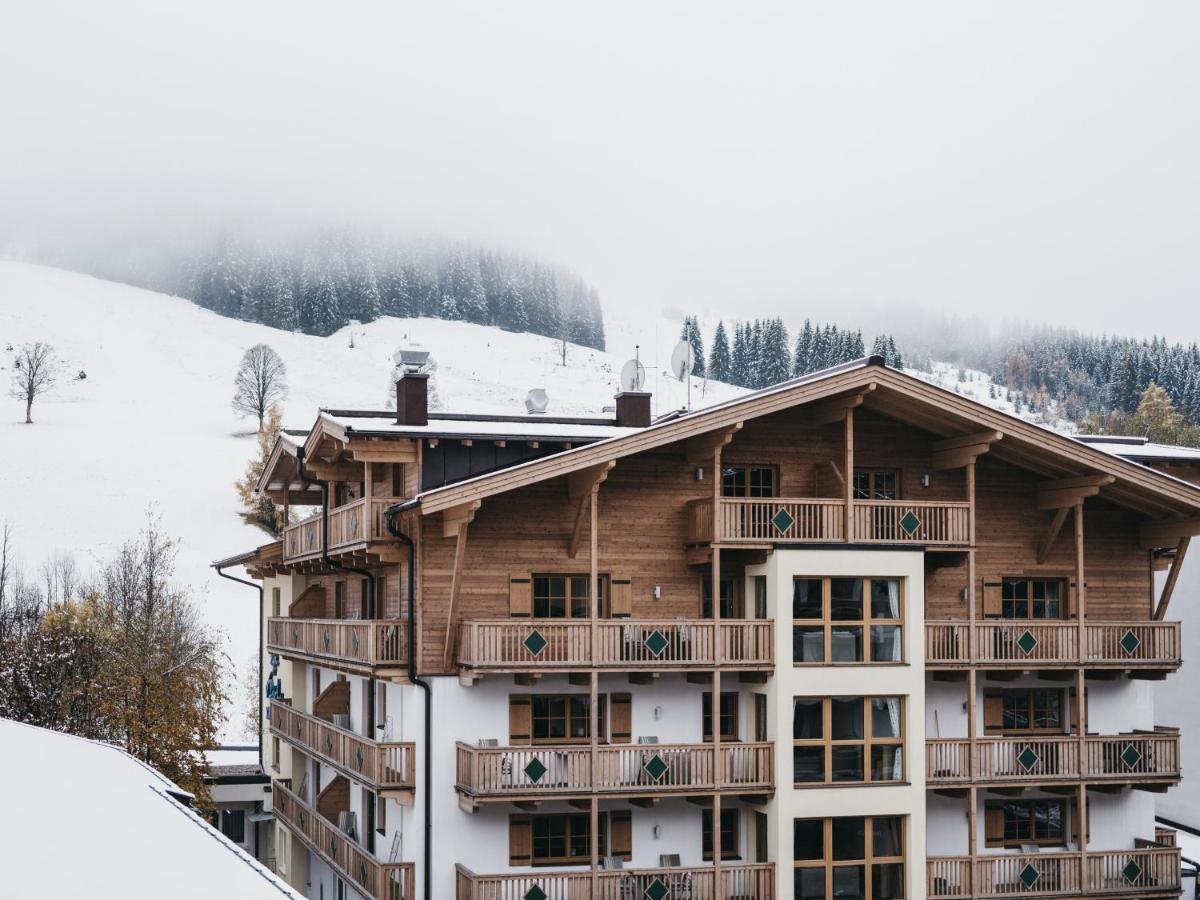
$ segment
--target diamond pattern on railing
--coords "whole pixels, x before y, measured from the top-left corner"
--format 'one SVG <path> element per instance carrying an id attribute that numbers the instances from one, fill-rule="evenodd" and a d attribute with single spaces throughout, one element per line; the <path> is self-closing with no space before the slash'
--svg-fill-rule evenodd
<path id="1" fill-rule="evenodd" d="M 535 884 L 524 894 L 523 900 L 548 900 L 548 896 L 541 887 Z"/>
<path id="2" fill-rule="evenodd" d="M 643 768 L 655 782 L 660 781 L 666 774 L 669 770 L 669 764 L 658 754 L 656 753 L 643 764 Z"/>
<path id="3" fill-rule="evenodd" d="M 644 639 L 644 644 L 648 651 L 656 658 L 661 657 L 669 645 L 669 641 L 661 631 L 655 629 L 648 634 Z"/>
<path id="4" fill-rule="evenodd" d="M 360 861 L 359 874 L 359 880 L 361 884 L 366 884 L 368 871 L 365 861 Z"/>
<path id="5" fill-rule="evenodd" d="M 655 877 L 647 886 L 643 893 L 647 900 L 666 900 L 672 893 L 670 889 L 660 878 Z"/>
<path id="6" fill-rule="evenodd" d="M 363 767 L 365 757 L 362 748 L 358 747 L 356 751 L 355 757 L 358 769 L 361 770 Z"/>
<path id="7" fill-rule="evenodd" d="M 301 736 L 302 728 L 302 724 L 301 720 L 297 719 L 295 725 L 296 736 L 299 737 Z"/>
<path id="8" fill-rule="evenodd" d="M 337 848 L 337 840 L 336 836 L 330 836 L 329 845 L 329 851 L 332 856 L 336 856 Z"/>
<path id="9" fill-rule="evenodd" d="M 322 636 L 323 644 L 325 650 L 328 651 L 330 644 L 331 638 L 328 629 L 325 629 Z"/>
<path id="10" fill-rule="evenodd" d="M 544 649 L 548 643 L 547 639 L 537 629 L 533 629 L 522 643 L 533 656 L 537 657 Z"/>
<path id="11" fill-rule="evenodd" d="M 546 766 L 535 756 L 524 768 L 525 774 L 536 784 L 542 779 L 548 770 Z"/>
<path id="12" fill-rule="evenodd" d="M 1140 749 L 1134 743 L 1130 743 L 1125 746 L 1120 755 L 1121 760 L 1127 768 L 1132 770 L 1141 762 L 1143 755 Z"/>
<path id="13" fill-rule="evenodd" d="M 1143 872 L 1142 867 L 1131 857 L 1121 871 L 1124 878 L 1131 885 L 1135 884 L 1139 879 Z"/>
<path id="14" fill-rule="evenodd" d="M 1020 880 L 1028 890 L 1037 882 L 1040 877 L 1040 871 L 1031 864 L 1027 863 L 1018 876 Z"/>
<path id="15" fill-rule="evenodd" d="M 350 529 L 352 535 L 357 536 L 358 532 L 358 518 L 356 513 L 352 512 L 350 516 Z"/>
<path id="16" fill-rule="evenodd" d="M 299 634 L 298 627 L 294 626 L 292 630 L 292 636 L 293 646 L 297 646 L 300 642 L 300 638 Z"/>
<path id="17" fill-rule="evenodd" d="M 795 522 L 794 516 L 789 513 L 787 509 L 781 507 L 772 518 L 772 523 L 779 533 L 783 534 L 787 532 Z"/>
<path id="18" fill-rule="evenodd" d="M 1040 759 L 1038 754 L 1032 745 L 1027 745 L 1018 755 L 1016 758 L 1018 762 L 1027 773 L 1031 772 L 1036 766 Z"/>
<path id="19" fill-rule="evenodd" d="M 298 814 L 298 821 L 301 829 L 305 828 L 306 824 L 306 815 L 302 810 Z"/>
<path id="20" fill-rule="evenodd" d="M 1032 632 L 1027 629 L 1015 640 L 1017 645 L 1026 656 L 1030 655 L 1038 645 L 1039 642 Z"/>
<path id="21" fill-rule="evenodd" d="M 913 537 L 921 526 L 921 519 L 916 515 L 914 511 L 910 510 L 899 520 L 899 525 L 908 537 Z"/>
<path id="22" fill-rule="evenodd" d="M 1119 642 L 1120 646 L 1128 655 L 1132 656 L 1140 646 L 1142 642 L 1140 638 L 1134 633 L 1131 628 L 1124 633 Z"/>
<path id="23" fill-rule="evenodd" d="M 357 632 L 352 632 L 351 641 L 352 653 L 357 654 L 360 644 L 360 640 Z"/>
<path id="24" fill-rule="evenodd" d="M 334 746 L 334 741 L 332 735 L 326 735 L 326 743 L 327 753 L 332 755 Z"/>

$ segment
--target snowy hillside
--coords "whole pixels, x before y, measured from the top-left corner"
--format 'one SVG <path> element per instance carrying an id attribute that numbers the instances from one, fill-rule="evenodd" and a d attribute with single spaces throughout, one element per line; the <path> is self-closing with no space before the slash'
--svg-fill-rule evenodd
<path id="1" fill-rule="evenodd" d="M 20 557 L 31 576 L 50 553 L 72 550 L 87 569 L 141 529 L 149 507 L 160 512 L 166 532 L 181 537 L 178 577 L 194 585 L 211 620 L 227 630 L 232 660 L 241 668 L 252 652 L 256 635 L 253 592 L 217 578 L 207 566 L 213 560 L 267 541 L 266 534 L 240 521 L 233 486 L 254 450 L 253 422 L 237 418 L 230 408 L 233 375 L 243 350 L 258 342 L 270 343 L 286 361 L 291 390 L 283 419 L 289 427 L 309 427 L 319 406 L 382 408 L 388 397 L 391 352 L 400 344 L 417 340 L 437 361 L 436 389 L 444 409 L 518 414 L 527 389 L 544 386 L 551 399 L 550 412 L 597 415 L 612 400 L 617 372 L 640 340 L 644 359 L 653 363 L 654 335 L 610 337 L 611 354 L 570 345 L 564 368 L 556 340 L 467 324 L 429 319 L 387 319 L 343 330 L 328 338 L 293 334 L 217 316 L 182 299 L 46 267 L 0 261 L 0 349 L 39 339 L 53 345 L 65 368 L 56 391 L 34 407 L 34 426 L 23 425 L 23 404 L 7 396 L 12 354 L 0 352 L 0 451 L 0 519 L 11 523 Z M 651 370 L 647 379 L 660 413 L 685 403 L 685 386 Z M 694 406 L 732 398 L 739 389 L 710 385 L 704 397 L 699 381 L 693 388 Z M 665 361 L 679 328 L 663 322 L 659 353 Z"/>

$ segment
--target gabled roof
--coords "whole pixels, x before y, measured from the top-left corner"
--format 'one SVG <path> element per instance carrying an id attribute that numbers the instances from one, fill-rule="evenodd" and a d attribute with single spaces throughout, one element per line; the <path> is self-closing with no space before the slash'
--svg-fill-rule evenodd
<path id="1" fill-rule="evenodd" d="M 743 421 L 843 394 L 869 390 L 863 406 L 943 437 L 966 435 L 985 429 L 1002 432 L 1003 439 L 993 445 L 992 456 L 1053 479 L 1093 474 L 1111 474 L 1116 480 L 1102 490 L 1102 496 L 1155 517 L 1194 516 L 1200 508 L 1200 488 L 1095 448 L 883 365 L 881 357 L 870 357 L 793 379 L 704 409 L 659 422 L 630 435 L 615 437 L 422 493 L 399 508 L 419 507 L 424 515 L 442 510 L 710 432 L 739 426 Z"/>

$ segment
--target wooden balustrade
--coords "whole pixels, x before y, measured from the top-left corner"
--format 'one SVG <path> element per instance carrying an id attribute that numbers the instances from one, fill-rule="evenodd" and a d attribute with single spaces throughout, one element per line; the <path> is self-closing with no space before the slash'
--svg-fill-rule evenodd
<path id="1" fill-rule="evenodd" d="M 477 875 L 459 864 L 456 868 L 456 900 L 524 900 L 535 887 L 549 900 L 626 900 L 657 896 L 652 887 L 657 881 L 670 891 L 664 896 L 703 900 L 714 900 L 716 893 L 715 871 L 712 866 L 601 870 L 597 873 L 594 893 L 590 871 L 544 872 L 504 875 Z M 721 865 L 723 897 L 740 900 L 775 900 L 775 865 L 769 864 Z"/>
<path id="2" fill-rule="evenodd" d="M 928 621 L 925 626 L 927 665 L 961 667 L 970 665 L 1033 668 L 1060 665 L 1080 665 L 1091 668 L 1140 668 L 1153 669 L 1176 668 L 1180 665 L 1180 627 L 1178 622 L 1084 622 L 1084 653 L 1080 654 L 1080 628 L 1076 621 L 987 619 L 974 622 L 974 658 L 970 655 L 972 623 L 966 620 Z"/>
<path id="3" fill-rule="evenodd" d="M 1177 830 L 1156 824 L 1154 841 L 1158 846 L 1167 847 L 1173 847 L 1177 846 Z"/>
<path id="4" fill-rule="evenodd" d="M 273 808 L 276 818 L 292 831 L 310 850 L 316 853 L 359 893 L 374 900 L 412 900 L 415 896 L 415 871 L 413 863 L 382 863 L 331 823 L 279 781 L 274 781 L 272 791 Z"/>
<path id="5" fill-rule="evenodd" d="M 519 671 L 579 668 L 593 666 L 623 670 L 665 670 L 710 667 L 716 664 L 729 668 L 770 670 L 774 663 L 773 620 L 721 620 L 719 630 L 711 620 L 681 620 L 604 619 L 596 622 L 595 660 L 592 653 L 592 630 L 590 620 L 538 619 L 465 621 L 460 624 L 459 663 L 474 670 Z"/>
<path id="6" fill-rule="evenodd" d="M 853 541 L 869 543 L 911 543 L 925 545 L 967 545 L 970 541 L 970 502 L 883 500 L 855 500 L 852 505 L 854 524 Z"/>
<path id="7" fill-rule="evenodd" d="M 1178 849 L 1170 847 L 1148 847 L 1120 851 L 1052 852 L 997 854 L 978 857 L 973 864 L 969 857 L 928 857 L 927 862 L 927 891 L 930 898 L 965 898 L 973 896 L 988 898 L 1015 896 L 1097 896 L 1138 897 L 1161 896 L 1180 891 L 1180 858 Z"/>
<path id="8" fill-rule="evenodd" d="M 412 790 L 415 785 L 415 744 L 374 741 L 297 710 L 285 703 L 275 700 L 270 703 L 269 715 L 271 732 L 367 786 L 380 791 Z"/>
<path id="9" fill-rule="evenodd" d="M 267 619 L 267 646 L 269 652 L 361 671 L 386 670 L 400 675 L 407 660 L 407 629 L 404 622 L 397 620 L 367 620 L 307 619 L 281 617 Z"/>
<path id="10" fill-rule="evenodd" d="M 384 521 L 384 512 L 391 505 L 397 502 L 397 498 L 361 498 L 329 511 L 328 533 L 330 553 L 343 548 L 372 541 L 390 540 Z M 288 562 L 319 555 L 322 551 L 322 539 L 321 516 L 317 514 L 284 529 L 283 541 L 283 559 Z"/>
<path id="11" fill-rule="evenodd" d="M 1162 732 L 1103 736 L 1087 735 L 1081 740 L 1076 736 L 1006 736 L 977 738 L 973 746 L 968 739 L 928 739 L 926 743 L 927 781 L 931 784 L 967 783 L 973 778 L 979 782 L 1030 782 L 1086 779 L 1090 781 L 1168 781 L 1180 778 L 1178 731 Z M 972 754 L 975 762 L 973 776 L 971 766 Z"/>
<path id="12" fill-rule="evenodd" d="M 772 743 L 734 743 L 720 745 L 720 776 L 714 764 L 714 747 L 710 744 L 639 744 L 603 745 L 598 748 L 595 779 L 592 775 L 591 752 L 588 746 L 559 746 L 478 747 L 457 743 L 457 789 L 472 798 L 510 800 L 515 796 L 576 795 L 586 793 L 645 795 L 710 791 L 767 792 L 774 788 L 774 759 Z"/>

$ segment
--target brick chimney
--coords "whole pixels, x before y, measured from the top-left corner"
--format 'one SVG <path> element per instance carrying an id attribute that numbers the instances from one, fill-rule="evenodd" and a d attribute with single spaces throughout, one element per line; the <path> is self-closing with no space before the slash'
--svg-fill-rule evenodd
<path id="1" fill-rule="evenodd" d="M 398 425 L 423 426 L 428 424 L 428 384 L 429 374 L 424 372 L 406 372 L 396 381 L 396 408 Z"/>
<path id="2" fill-rule="evenodd" d="M 651 422 L 651 392 L 641 392 L 625 391 L 615 394 L 616 408 L 616 425 L 624 427 L 648 427 Z"/>

